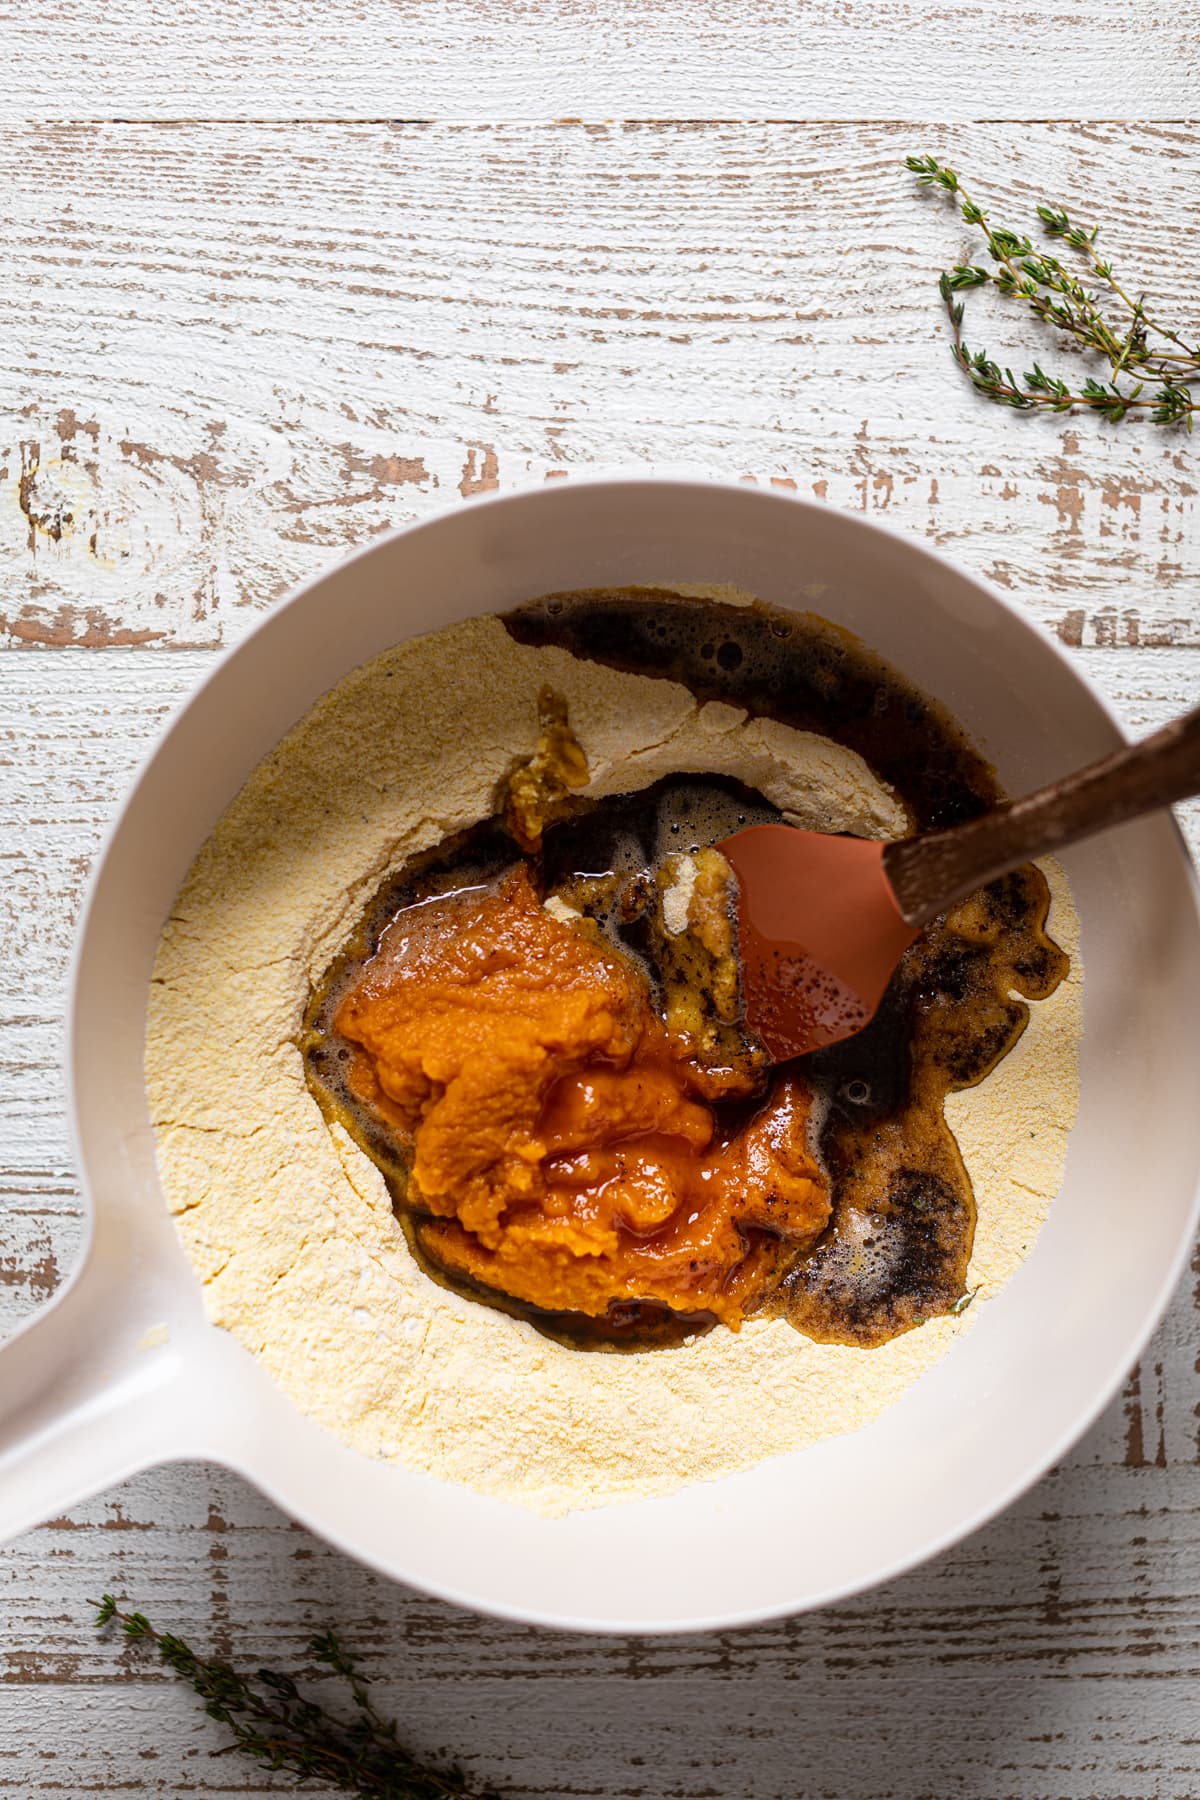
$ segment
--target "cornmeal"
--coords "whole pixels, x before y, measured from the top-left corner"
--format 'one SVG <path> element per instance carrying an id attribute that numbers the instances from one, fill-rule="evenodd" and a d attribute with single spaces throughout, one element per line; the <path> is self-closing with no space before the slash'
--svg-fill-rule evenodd
<path id="1" fill-rule="evenodd" d="M 869 1350 L 811 1343 L 782 1320 L 716 1330 L 676 1349 L 604 1355 L 560 1347 L 524 1322 L 436 1286 L 412 1259 L 380 1173 L 339 1127 L 329 1128 L 307 1088 L 298 1038 L 311 985 L 322 976 L 383 878 L 413 857 L 490 814 L 500 782 L 536 748 L 539 692 L 547 686 L 564 697 L 598 796 L 637 790 L 672 772 L 736 776 L 804 827 L 886 837 L 905 830 L 904 810 L 853 751 L 723 703 L 700 704 L 684 686 L 580 662 L 559 649 L 518 646 L 497 619 L 484 617 L 399 646 L 345 677 L 257 768 L 195 860 L 161 937 L 149 1007 L 146 1074 L 163 1188 L 204 1289 L 210 1317 L 248 1345 L 298 1406 L 352 1447 L 547 1513 L 665 1493 L 869 1423 L 941 1356 L 1009 1277 L 1036 1236 L 1060 1182 L 1076 1106 L 1082 987 L 1077 920 L 1062 871 L 1044 864 L 1054 897 L 1048 928 L 1071 957 L 1071 972 L 1050 998 L 1035 1005 L 1019 1044 L 980 1087 L 950 1096 L 945 1110 L 970 1172 L 979 1211 L 968 1308 Z"/>

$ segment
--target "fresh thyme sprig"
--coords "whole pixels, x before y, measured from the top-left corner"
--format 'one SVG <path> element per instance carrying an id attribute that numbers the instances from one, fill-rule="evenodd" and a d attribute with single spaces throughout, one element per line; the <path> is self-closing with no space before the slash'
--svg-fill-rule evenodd
<path id="1" fill-rule="evenodd" d="M 1076 225 L 1065 209 L 1040 203 L 1036 209 L 1046 236 L 1064 242 L 1083 259 L 1089 280 L 1099 283 L 1121 310 L 1121 323 L 1113 324 L 1101 308 L 1101 295 L 1049 251 L 1037 252 L 1028 237 L 991 223 L 987 212 L 967 193 L 955 172 L 932 156 L 908 156 L 905 164 L 922 186 L 939 188 L 951 195 L 965 223 L 981 229 L 993 267 L 960 262 L 940 277 L 939 288 L 952 327 L 954 360 L 978 392 L 996 402 L 1022 411 L 1045 410 L 1063 414 L 1082 407 L 1116 424 L 1133 414 L 1163 425 L 1185 424 L 1190 432 L 1200 405 L 1200 389 L 1194 394 L 1190 382 L 1200 380 L 1200 348 L 1147 313 L 1145 295 L 1133 300 L 1095 246 L 1099 228 Z M 1110 366 L 1107 380 L 1089 377 L 1076 387 L 1044 371 L 1037 362 L 1019 378 L 983 351 L 970 349 L 963 338 L 964 305 L 958 294 L 987 285 L 1026 304 L 1040 321 L 1070 338 L 1079 348 L 1102 355 Z"/>
<path id="2" fill-rule="evenodd" d="M 471 1788 L 458 1769 L 436 1770 L 428 1767 L 398 1742 L 396 1724 L 376 1711 L 358 1666 L 331 1630 L 312 1637 L 308 1652 L 317 1663 L 346 1682 L 355 1711 L 347 1721 L 302 1695 L 291 1676 L 260 1668 L 251 1679 L 220 1660 L 201 1657 L 180 1637 L 156 1630 L 142 1613 L 123 1610 L 111 1595 L 104 1595 L 94 1622 L 101 1629 L 116 1620 L 127 1638 L 152 1644 L 163 1663 L 196 1691 L 209 1715 L 232 1731 L 232 1740 L 211 1753 L 243 1752 L 271 1771 L 378 1800 L 496 1800 Z"/>

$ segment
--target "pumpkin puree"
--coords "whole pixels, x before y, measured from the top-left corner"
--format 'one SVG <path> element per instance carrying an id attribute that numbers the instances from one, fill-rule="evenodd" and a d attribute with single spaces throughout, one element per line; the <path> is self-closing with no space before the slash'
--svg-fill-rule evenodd
<path id="1" fill-rule="evenodd" d="M 588 921 L 565 921 L 544 910 L 523 865 L 497 885 L 434 898 L 399 914 L 337 1009 L 335 1029 L 356 1048 L 349 1089 L 403 1146 L 410 1161 L 408 1205 L 422 1215 L 419 1240 L 435 1264 L 537 1308 L 599 1317 L 626 1303 L 652 1301 L 684 1314 L 708 1313 L 735 1329 L 773 1276 L 818 1237 L 830 1214 L 829 1190 L 806 1145 L 811 1094 L 799 1079 L 780 1080 L 762 1109 L 728 1132 L 718 1129 L 711 1102 L 745 1096 L 747 1080 L 735 1071 L 704 1068 L 688 1036 L 669 1032 L 653 1008 L 649 985 L 636 966 L 608 948 Z"/>

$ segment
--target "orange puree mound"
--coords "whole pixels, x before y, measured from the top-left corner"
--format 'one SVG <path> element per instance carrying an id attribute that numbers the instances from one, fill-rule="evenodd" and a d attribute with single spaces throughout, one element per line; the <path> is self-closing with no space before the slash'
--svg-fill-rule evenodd
<path id="1" fill-rule="evenodd" d="M 735 1328 L 772 1275 L 816 1238 L 830 1214 L 828 1190 L 807 1148 L 808 1090 L 795 1078 L 778 1083 L 769 1103 L 735 1133 L 721 1135 L 708 1101 L 737 1088 L 737 1077 L 704 1070 L 692 1057 L 690 1039 L 669 1034 L 652 1007 L 648 984 L 636 967 L 603 944 L 593 926 L 562 922 L 543 910 L 524 866 L 497 886 L 432 899 L 399 915 L 337 1010 L 334 1029 L 357 1047 L 350 1090 L 402 1143 L 411 1157 L 408 1205 L 426 1217 L 419 1241 L 436 1264 L 539 1309 L 603 1316 L 613 1304 L 652 1300 L 684 1313 L 709 1312 Z"/>

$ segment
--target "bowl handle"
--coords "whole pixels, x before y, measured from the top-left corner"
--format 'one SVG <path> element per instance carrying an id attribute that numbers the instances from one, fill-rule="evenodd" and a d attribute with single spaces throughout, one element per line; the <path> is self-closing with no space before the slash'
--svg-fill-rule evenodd
<path id="1" fill-rule="evenodd" d="M 82 1263 L 58 1295 L 0 1347 L 0 1543 L 142 1469 L 197 1449 L 183 1440 L 192 1412 L 186 1401 L 183 1361 L 169 1343 L 152 1347 L 146 1340 L 143 1309 L 131 1303 L 129 1258 L 108 1230 L 96 1229 Z"/>

